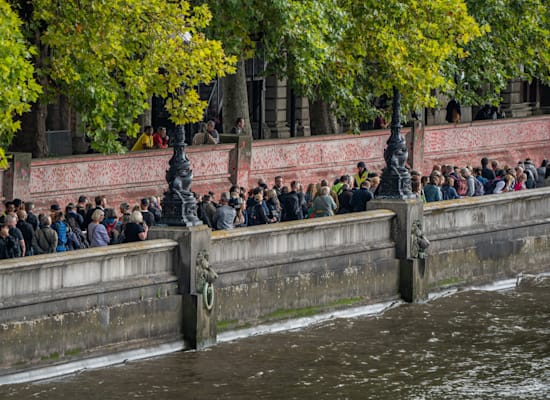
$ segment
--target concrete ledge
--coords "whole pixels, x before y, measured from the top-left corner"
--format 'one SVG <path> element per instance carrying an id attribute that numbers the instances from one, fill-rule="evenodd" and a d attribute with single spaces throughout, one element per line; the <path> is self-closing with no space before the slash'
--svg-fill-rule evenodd
<path id="1" fill-rule="evenodd" d="M 550 188 L 541 188 L 517 192 L 466 198 L 455 200 L 427 203 L 424 207 L 424 227 L 426 235 L 430 238 L 442 238 L 455 236 L 459 237 L 472 233 L 488 232 L 492 230 L 511 229 L 528 225 L 534 225 L 545 223 L 550 216 L 548 211 L 550 207 Z"/>
<path id="2" fill-rule="evenodd" d="M 0 267 L 0 375 L 19 369 L 43 366 L 134 348 L 150 346 L 154 343 L 174 342 L 183 339 L 183 307 L 177 277 L 174 272 L 177 259 L 176 250 L 178 243 L 172 240 L 153 240 L 149 241 L 9 260 Z"/>
<path id="3" fill-rule="evenodd" d="M 114 258 L 114 257 L 128 254 L 152 252 L 159 252 L 172 249 L 177 246 L 177 242 L 170 240 L 147 240 L 141 242 L 122 244 L 111 246 L 84 249 L 80 250 L 61 253 L 54 253 L 34 256 L 3 260 L 0 266 L 0 273 L 11 268 L 21 269 L 27 267 L 35 268 L 39 263 L 42 268 L 61 263 L 69 263 L 76 261 L 105 258 Z"/>
<path id="4" fill-rule="evenodd" d="M 321 259 L 325 256 L 339 253 L 338 249 L 368 246 L 385 247 L 391 240 L 391 220 L 395 215 L 392 211 L 385 210 L 350 214 L 265 225 L 238 229 L 227 231 L 215 231 L 212 235 L 210 262 L 223 270 L 228 265 L 256 260 L 260 263 L 269 260 L 277 264 L 278 260 L 299 257 L 311 258 L 307 253 Z"/>
<path id="5" fill-rule="evenodd" d="M 7 260 L 0 268 L 0 303 L 4 302 L 6 298 L 20 298 L 26 296 L 35 297 L 41 293 L 100 284 L 105 282 L 120 281 L 137 277 L 159 274 L 173 274 L 174 268 L 174 250 L 178 243 L 170 240 L 156 240 L 136 243 L 81 250 L 62 253 L 58 253 Z"/>

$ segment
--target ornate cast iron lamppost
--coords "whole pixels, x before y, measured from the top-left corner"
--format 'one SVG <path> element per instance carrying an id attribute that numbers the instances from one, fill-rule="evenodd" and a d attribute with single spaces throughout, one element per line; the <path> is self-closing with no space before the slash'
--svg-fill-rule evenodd
<path id="1" fill-rule="evenodd" d="M 174 151 L 169 163 L 169 168 L 166 173 L 166 180 L 168 183 L 168 191 L 164 193 L 164 197 L 162 201 L 162 212 L 161 223 L 173 226 L 184 226 L 188 227 L 201 225 L 202 221 L 197 216 L 197 207 L 196 200 L 190 189 L 193 177 L 190 162 L 185 153 L 185 131 L 183 125 L 179 125 L 176 129 L 176 134 L 174 142 Z"/>
<path id="2" fill-rule="evenodd" d="M 382 171 L 380 192 L 377 199 L 411 199 L 415 197 L 411 189 L 411 177 L 404 165 L 408 158 L 408 152 L 405 139 L 401 134 L 400 113 L 401 109 L 399 92 L 394 86 L 393 91 L 393 109 L 391 127 L 391 135 L 387 142 L 387 146 L 384 151 L 384 158 L 386 162 L 386 166 Z"/>

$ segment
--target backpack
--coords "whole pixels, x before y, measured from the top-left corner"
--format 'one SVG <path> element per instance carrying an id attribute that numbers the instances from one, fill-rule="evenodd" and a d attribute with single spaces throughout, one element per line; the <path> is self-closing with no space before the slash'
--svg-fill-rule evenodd
<path id="1" fill-rule="evenodd" d="M 71 215 L 69 215 L 66 220 L 68 225 L 67 240 L 67 245 L 70 250 L 74 250 L 88 248 L 89 244 L 78 223 L 75 217 Z"/>
<path id="2" fill-rule="evenodd" d="M 77 250 L 83 248 L 81 244 L 77 234 L 72 230 L 70 230 L 67 235 L 67 246 L 69 250 Z"/>
<path id="3" fill-rule="evenodd" d="M 462 197 L 466 195 L 468 188 L 467 182 L 463 177 L 456 175 L 455 176 L 455 189 L 458 195 Z"/>
<path id="4" fill-rule="evenodd" d="M 485 191 L 484 186 L 482 182 L 476 178 L 474 178 L 474 183 L 475 189 L 473 197 L 474 196 L 481 196 L 485 194 Z"/>
<path id="5" fill-rule="evenodd" d="M 282 198 L 281 204 L 283 208 L 283 216 L 282 220 L 285 221 L 302 219 L 303 217 L 302 209 L 298 195 L 296 192 L 291 192 L 287 194 Z"/>
<path id="6" fill-rule="evenodd" d="M 8 242 L 7 246 L 12 252 L 14 258 L 17 258 L 22 256 L 22 249 L 19 240 L 15 237 L 11 235 L 8 235 L 7 240 L 8 238 Z"/>
<path id="7" fill-rule="evenodd" d="M 498 182 L 501 180 L 500 178 L 496 178 L 492 180 L 487 182 L 487 184 L 485 188 L 485 194 L 493 194 L 494 191 Z"/>
<path id="8" fill-rule="evenodd" d="M 260 204 L 256 204 L 250 209 L 248 221 L 248 226 L 252 226 L 259 225 L 261 224 L 260 220 L 259 211 L 258 207 L 262 207 L 262 205 Z"/>

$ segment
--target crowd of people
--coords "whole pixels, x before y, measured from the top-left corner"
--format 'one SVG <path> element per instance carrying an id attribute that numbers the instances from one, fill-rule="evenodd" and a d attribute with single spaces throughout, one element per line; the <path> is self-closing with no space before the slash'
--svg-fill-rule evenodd
<path id="1" fill-rule="evenodd" d="M 369 201 L 377 196 L 380 188 L 381 176 L 380 172 L 368 171 L 364 162 L 358 162 L 356 175 L 344 175 L 333 182 L 322 180 L 316 183 L 311 183 L 305 188 L 299 181 L 293 181 L 287 186 L 280 175 L 275 178 L 271 190 L 263 179 L 258 180 L 257 187 L 247 191 L 244 187 L 232 186 L 229 191 L 221 194 L 219 201 L 215 199 L 213 193 L 197 196 L 199 218 L 214 230 L 219 230 L 319 217 L 365 211 Z M 425 202 L 448 200 L 492 194 L 496 194 L 542 187 L 550 184 L 550 167 L 547 171 L 547 160 L 543 160 L 540 167 L 536 167 L 530 159 L 518 162 L 517 166 L 499 165 L 499 161 L 482 158 L 480 166 L 474 167 L 470 165 L 463 167 L 448 165 L 435 165 L 431 173 L 425 176 L 414 170 L 410 171 L 412 192 Z"/>
<path id="2" fill-rule="evenodd" d="M 35 215 L 33 203 L 16 199 L 4 202 L 5 209 L 0 218 L 0 259 L 66 251 L 146 240 L 149 228 L 159 222 L 162 214 L 161 205 L 157 197 L 142 198 L 134 207 L 124 202 L 119 205 L 118 210 L 108 207 L 106 196 L 96 196 L 94 205 L 84 196 L 80 196 L 77 203 L 68 203 L 63 211 L 58 203 L 51 205 L 49 213 Z M 203 223 L 215 230 L 226 230 L 243 227 L 366 211 L 368 202 L 377 196 L 380 188 L 381 174 L 367 169 L 365 162 L 358 162 L 355 175 L 343 175 L 334 181 L 324 179 L 305 187 L 298 181 L 291 181 L 287 186 L 282 176 L 276 176 L 271 189 L 263 179 L 259 179 L 255 188 L 248 190 L 237 185 L 232 186 L 217 199 L 213 191 L 203 195 L 195 194 L 197 202 L 197 215 Z M 435 165 L 429 175 L 423 176 L 415 170 L 410 171 L 412 192 L 425 202 L 431 202 L 523 190 L 550 185 L 550 170 L 545 159 L 537 169 L 530 159 L 518 162 L 516 166 L 499 165 L 498 161 L 482 158 L 480 166 L 469 166 Z"/>
<path id="3" fill-rule="evenodd" d="M 146 240 L 149 228 L 160 220 L 161 212 L 157 197 L 145 198 L 141 199 L 140 203 L 133 206 L 125 202 L 121 203 L 118 210 L 108 207 L 106 196 L 95 196 L 94 204 L 90 203 L 86 196 L 80 196 L 77 203 L 68 203 L 63 211 L 58 203 L 51 205 L 49 212 L 35 215 L 35 206 L 33 202 L 25 202 L 20 199 L 9 200 L 4 203 L 4 212 L 0 217 L 0 259 L 12 258 L 76 250 L 85 248 L 100 247 L 114 244 L 135 242 Z"/>
<path id="4" fill-rule="evenodd" d="M 543 160 L 538 168 L 529 158 L 524 161 L 519 161 L 516 166 L 504 165 L 500 166 L 497 160 L 490 160 L 482 157 L 480 166 L 474 167 L 469 165 L 462 168 L 450 165 L 435 165 L 428 177 L 411 171 L 413 192 L 417 193 L 426 202 L 457 199 L 463 197 L 469 197 L 518 191 L 550 185 L 550 168 L 547 169 L 548 160 Z"/>

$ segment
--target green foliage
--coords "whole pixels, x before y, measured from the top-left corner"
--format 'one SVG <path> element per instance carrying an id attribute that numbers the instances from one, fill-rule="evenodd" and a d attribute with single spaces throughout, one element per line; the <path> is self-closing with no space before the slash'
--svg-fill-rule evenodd
<path id="1" fill-rule="evenodd" d="M 438 0 L 390 0 L 382 2 L 373 0 L 322 0 L 224 1 L 210 0 L 209 4 L 214 11 L 213 33 L 229 47 L 233 53 L 248 56 L 252 37 L 256 40 L 262 57 L 267 63 L 267 73 L 288 79 L 291 86 L 298 94 L 325 101 L 333 105 L 339 115 L 353 121 L 360 121 L 374 118 L 380 111 L 375 108 L 373 102 L 376 97 L 391 93 L 394 86 L 403 94 L 403 112 L 435 104 L 434 88 L 451 92 L 455 86 L 454 80 L 442 73 L 450 61 L 459 61 L 468 55 L 462 48 L 469 42 L 482 35 L 483 31 L 468 13 L 464 1 Z"/>
<path id="2" fill-rule="evenodd" d="M 15 117 L 30 109 L 30 102 L 36 100 L 41 88 L 33 78 L 34 69 L 30 61 L 31 52 L 20 30 L 21 22 L 5 0 L 0 0 L 0 37 L 0 168 L 7 168 L 8 164 L 4 150 L 11 144 L 15 132 L 20 129 L 20 122 Z"/>
<path id="3" fill-rule="evenodd" d="M 346 21 L 346 14 L 339 8 L 337 0 L 274 0 L 269 2 L 258 0 L 208 0 L 213 13 L 213 22 L 208 31 L 216 38 L 222 41 L 225 49 L 230 53 L 245 59 L 253 57 L 257 53 L 267 64 L 266 74 L 273 74 L 281 78 L 289 78 L 291 86 L 298 92 L 305 95 L 312 93 L 314 88 L 323 80 L 322 64 L 332 61 L 334 45 L 340 40 Z"/>
<path id="4" fill-rule="evenodd" d="M 450 59 L 446 69 L 447 75 L 456 77 L 457 82 L 456 97 L 465 104 L 479 104 L 490 103 L 498 105 L 501 91 L 506 88 L 511 79 L 520 78 L 526 80 L 537 78 L 546 83 L 550 83 L 550 5 L 548 0 L 486 0 L 482 2 L 475 0 L 466 0 L 469 12 L 486 31 L 485 35 L 474 40 L 465 46 L 465 50 L 470 56 L 460 60 Z"/>
<path id="5" fill-rule="evenodd" d="M 81 115 L 81 119 L 94 149 L 107 153 L 124 151 L 116 139 L 119 132 L 124 131 L 130 136 L 136 136 L 140 128 L 135 121 L 148 107 L 148 99 L 152 94 L 169 99 L 168 106 L 173 123 L 182 124 L 200 120 L 205 106 L 194 89 L 200 82 L 206 82 L 232 71 L 233 59 L 226 57 L 218 41 L 208 40 L 203 32 L 212 16 L 205 5 L 192 7 L 184 0 L 167 2 L 163 0 L 70 0 L 62 2 L 54 0 L 36 0 L 34 20 L 46 26 L 41 39 L 43 44 L 51 48 L 49 75 L 51 79 Z"/>
<path id="6" fill-rule="evenodd" d="M 337 0 L 290 0 L 270 3 L 272 8 L 265 16 L 265 25 L 273 28 L 265 31 L 263 39 L 264 57 L 268 64 L 267 73 L 275 74 L 280 78 L 288 78 L 291 86 L 299 94 L 314 98 L 318 87 L 326 80 L 326 65 L 333 65 L 336 60 L 335 47 L 342 42 L 345 30 L 351 27 L 345 11 L 339 7 Z"/>
<path id="7" fill-rule="evenodd" d="M 329 77 L 323 89 L 323 94 L 335 100 L 339 114 L 353 121 L 360 121 L 373 118 L 379 111 L 373 106 L 373 99 L 384 94 L 391 95 L 393 86 L 402 94 L 402 108 L 405 115 L 411 110 L 437 105 L 433 90 L 453 91 L 455 83 L 441 72 L 450 59 L 460 60 L 467 56 L 463 48 L 468 42 L 482 35 L 482 30 L 469 14 L 463 1 L 447 0 L 428 1 L 406 0 L 387 0 L 383 2 L 372 0 L 343 0 L 339 3 L 348 11 L 351 24 L 337 50 L 336 63 L 327 66 L 325 76 Z"/>

